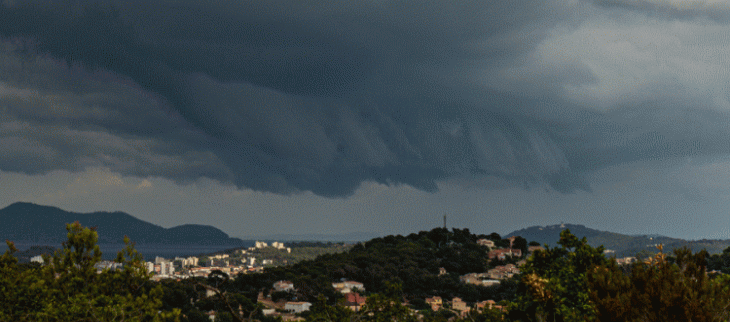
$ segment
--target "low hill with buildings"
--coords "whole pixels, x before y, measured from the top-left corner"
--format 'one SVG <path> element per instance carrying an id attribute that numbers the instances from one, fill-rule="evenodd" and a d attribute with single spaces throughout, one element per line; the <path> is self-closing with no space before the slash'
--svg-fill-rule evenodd
<path id="1" fill-rule="evenodd" d="M 534 226 L 514 231 L 506 236 L 520 236 L 528 240 L 532 240 L 555 247 L 560 237 L 560 232 L 568 228 L 576 236 L 585 237 L 589 245 L 596 247 L 603 245 L 611 254 L 620 257 L 652 253 L 656 252 L 656 246 L 662 243 L 665 251 L 670 251 L 676 248 L 687 247 L 696 252 L 705 249 L 711 254 L 720 253 L 730 245 L 730 240 L 687 240 L 657 235 L 641 235 L 635 236 L 598 230 L 575 224 L 558 224 L 546 226 Z"/>

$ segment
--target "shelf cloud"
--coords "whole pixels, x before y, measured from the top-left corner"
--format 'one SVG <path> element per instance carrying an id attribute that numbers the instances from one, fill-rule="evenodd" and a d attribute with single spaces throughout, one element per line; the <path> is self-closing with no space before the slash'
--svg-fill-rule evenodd
<path id="1" fill-rule="evenodd" d="M 727 41 L 727 10 L 722 3 L 694 2 L 689 6 L 670 1 L 565 1 L 461 2 L 452 5 L 440 1 L 400 2 L 260 1 L 172 2 L 160 1 L 4 1 L 0 8 L 0 124 L 0 170 L 30 174 L 103 167 L 127 176 L 168 178 L 182 183 L 207 178 L 242 188 L 284 194 L 308 191 L 327 197 L 349 197 L 364 182 L 410 186 L 426 191 L 436 191 L 439 180 L 496 178 L 520 187 L 544 186 L 563 193 L 592 189 L 588 174 L 605 167 L 632 162 L 730 153 L 728 80 Z M 694 20 L 673 20 L 691 16 L 709 16 L 712 25 L 690 34 L 685 31 L 700 28 Z M 612 20 L 610 10 L 625 10 L 623 27 Z M 642 19 L 650 16 L 657 20 L 647 27 Z M 665 35 L 668 26 L 678 32 Z"/>

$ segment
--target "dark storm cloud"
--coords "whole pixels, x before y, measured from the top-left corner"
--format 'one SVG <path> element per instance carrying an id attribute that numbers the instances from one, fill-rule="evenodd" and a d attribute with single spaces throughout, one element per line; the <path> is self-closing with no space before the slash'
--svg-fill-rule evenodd
<path id="1" fill-rule="evenodd" d="M 653 0 L 592 0 L 596 4 L 607 7 L 625 8 L 625 9 L 642 11 L 650 14 L 654 16 L 677 19 L 690 19 L 703 18 L 726 22 L 730 21 L 730 4 L 724 1 L 701 0 L 687 1 Z"/>
<path id="2" fill-rule="evenodd" d="M 2 66 L 0 96 L 3 106 L 0 144 L 7 152 L 0 160 L 0 170 L 36 173 L 58 169 L 79 170 L 89 166 L 103 166 L 124 174 L 190 180 L 205 176 L 252 189 L 282 193 L 307 190 L 325 196 L 348 196 L 364 181 L 410 185 L 430 192 L 437 189 L 435 181 L 453 176 L 496 176 L 523 185 L 546 183 L 560 192 L 591 189 L 583 178 L 584 172 L 633 159 L 725 152 L 708 133 L 663 132 L 663 128 L 634 128 L 618 116 L 587 111 L 548 91 L 524 95 L 488 89 L 510 68 L 522 66 L 551 28 L 570 16 L 562 3 L 465 1 L 455 5 L 439 2 L 415 2 L 219 1 L 214 4 L 129 1 L 7 2 L 0 9 L 0 32 L 4 38 L 6 62 Z M 591 73 L 577 61 L 530 80 L 536 82 L 593 82 Z M 718 127 L 723 118 L 712 118 Z"/>

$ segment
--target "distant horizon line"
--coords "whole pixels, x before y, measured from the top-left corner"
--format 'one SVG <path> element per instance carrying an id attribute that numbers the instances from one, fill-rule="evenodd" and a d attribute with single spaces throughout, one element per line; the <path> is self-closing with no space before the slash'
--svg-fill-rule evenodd
<path id="1" fill-rule="evenodd" d="M 323 233 L 277 233 L 257 235 L 237 236 L 226 233 L 230 238 L 237 238 L 243 240 L 253 241 L 257 240 L 269 240 L 274 241 L 278 240 L 291 241 L 326 241 L 335 242 L 340 241 L 344 242 L 351 241 L 366 241 L 375 238 L 393 235 L 407 235 L 419 231 L 414 231 L 406 233 L 390 233 L 367 231 L 356 231 L 358 232 L 336 233 L 331 234 Z M 665 237 L 685 240 L 689 242 L 693 241 L 708 240 L 728 240 L 730 237 L 724 239 L 719 236 L 710 236 L 685 238 L 654 233 L 619 232 L 614 230 L 605 230 L 588 227 L 584 224 L 572 223 L 568 223 L 561 221 L 558 223 L 543 225 L 534 225 L 524 226 L 507 233 L 499 233 L 503 236 L 507 236 L 521 230 L 533 227 L 551 227 L 565 225 L 582 226 L 591 229 L 620 234 L 635 237 L 647 236 L 650 237 Z M 156 224 L 125 211 L 121 210 L 97 210 L 89 212 L 72 211 L 67 210 L 60 206 L 45 204 L 40 204 L 30 201 L 17 201 L 9 203 L 0 209 L 4 209 L 19 204 L 27 204 L 36 206 L 56 208 L 65 212 L 82 214 L 103 213 L 122 213 L 133 217 L 136 219 L 167 229 L 188 225 L 195 226 L 206 226 L 215 228 L 225 233 L 223 230 L 215 225 L 195 223 L 181 223 L 167 227 L 164 225 Z M 467 229 L 470 227 L 447 227 L 450 229 Z M 435 226 L 430 229 L 439 228 L 443 228 L 440 226 Z M 481 234 L 473 231 L 471 233 Z M 353 237 L 358 235 L 358 239 Z"/>

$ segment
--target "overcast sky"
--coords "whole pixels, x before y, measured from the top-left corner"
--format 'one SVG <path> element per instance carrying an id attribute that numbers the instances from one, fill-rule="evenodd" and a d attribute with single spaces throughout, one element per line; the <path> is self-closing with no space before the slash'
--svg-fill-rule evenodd
<path id="1" fill-rule="evenodd" d="M 440 226 L 446 213 L 449 225 L 482 233 L 505 233 L 529 226 L 565 222 L 624 233 L 655 233 L 684 238 L 730 238 L 730 5 L 727 1 L 701 0 L 456 1 L 248 1 L 0 0 L 0 208 L 20 200 L 59 207 L 72 211 L 123 211 L 166 228 L 184 223 L 211 224 L 234 236 L 367 232 L 378 234 L 405 234 Z"/>

